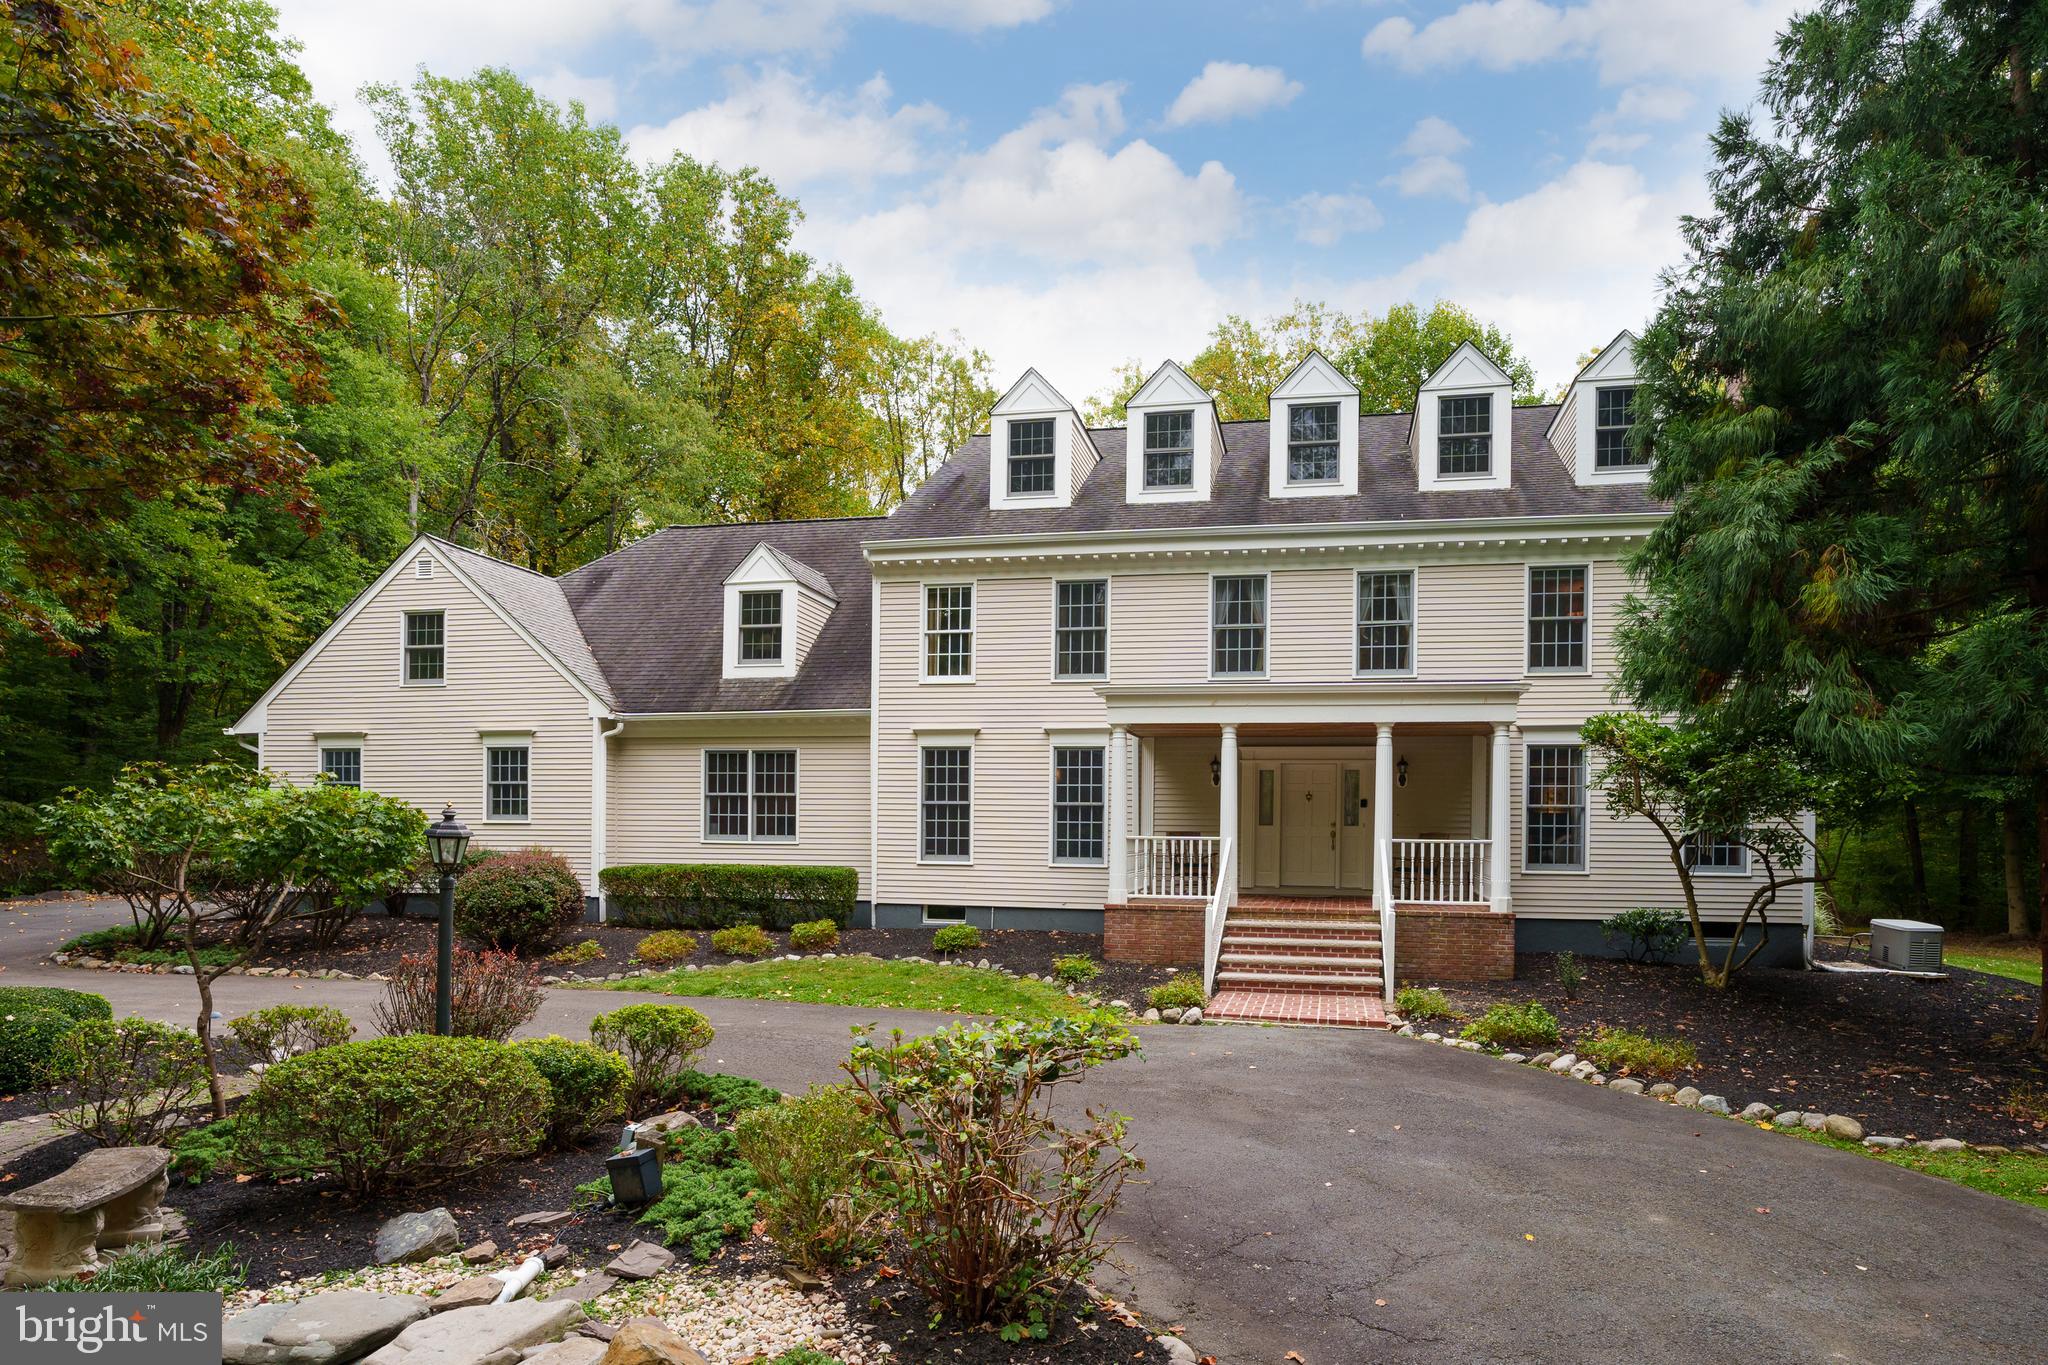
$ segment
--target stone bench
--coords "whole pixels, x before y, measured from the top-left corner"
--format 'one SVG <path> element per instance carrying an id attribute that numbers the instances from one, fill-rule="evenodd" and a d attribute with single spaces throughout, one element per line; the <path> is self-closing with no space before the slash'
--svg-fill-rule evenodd
<path id="1" fill-rule="evenodd" d="M 0 1209 L 14 1214 L 13 1252 L 3 1280 L 6 1288 L 38 1285 L 94 1270 L 99 1266 L 98 1250 L 161 1241 L 164 1232 L 159 1208 L 168 1188 L 169 1151 L 154 1146 L 92 1150 L 60 1175 L 0 1197 Z"/>

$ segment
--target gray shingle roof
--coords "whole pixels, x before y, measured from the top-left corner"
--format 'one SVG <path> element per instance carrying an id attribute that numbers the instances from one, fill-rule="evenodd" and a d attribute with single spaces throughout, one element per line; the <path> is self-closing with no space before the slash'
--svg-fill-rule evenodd
<path id="1" fill-rule="evenodd" d="M 838 593 L 825 576 L 788 553 L 769 545 L 776 557 L 799 583 L 829 601 L 837 601 Z M 756 545 L 768 543 L 757 540 Z"/>
<path id="2" fill-rule="evenodd" d="M 619 704 L 603 670 L 599 666 L 566 597 L 560 581 L 435 537 L 429 537 L 439 557 L 455 566 L 541 642 L 560 663 L 609 705 Z"/>
<path id="3" fill-rule="evenodd" d="M 1102 458 L 1084 480 L 1070 508 L 991 510 L 988 505 L 989 437 L 974 437 L 869 537 L 877 541 L 989 535 L 1444 519 L 1559 516 L 1663 510 L 1640 483 L 1580 488 L 1543 435 L 1558 410 L 1555 404 L 1513 408 L 1511 489 L 1419 491 L 1408 441 L 1410 413 L 1367 414 L 1360 421 L 1360 493 L 1350 496 L 1273 499 L 1268 494 L 1268 422 L 1222 423 L 1225 450 L 1209 501 L 1130 505 L 1125 500 L 1125 427 L 1090 430 Z"/>
<path id="4" fill-rule="evenodd" d="M 645 713 L 866 708 L 870 705 L 870 576 L 860 545 L 885 523 L 878 517 L 787 522 L 670 527 L 557 579 L 624 713 Z M 794 679 L 723 679 L 723 582 L 755 546 L 763 543 L 820 578 L 838 602 Z"/>

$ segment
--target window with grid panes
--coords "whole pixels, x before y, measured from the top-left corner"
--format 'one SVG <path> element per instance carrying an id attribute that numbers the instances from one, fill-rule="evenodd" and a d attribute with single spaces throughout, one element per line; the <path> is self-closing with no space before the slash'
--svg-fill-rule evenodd
<path id="1" fill-rule="evenodd" d="M 1738 873 L 1747 872 L 1749 851 L 1746 846 L 1722 834 L 1696 834 L 1686 836 L 1681 852 L 1688 866 L 1700 871 Z"/>
<path id="2" fill-rule="evenodd" d="M 1528 631 L 1528 669 L 1536 671 L 1584 670 L 1587 665 L 1587 569 L 1583 566 L 1532 568 L 1529 578 Z"/>
<path id="3" fill-rule="evenodd" d="M 529 815 L 530 797 L 530 750 L 524 746 L 489 746 L 487 750 L 487 817 L 492 818 L 524 819 Z"/>
<path id="4" fill-rule="evenodd" d="M 1265 667 L 1266 581 L 1263 575 L 1218 576 L 1212 580 L 1212 669 L 1216 676 L 1261 675 Z"/>
<path id="5" fill-rule="evenodd" d="M 1581 870 L 1585 867 L 1586 793 L 1583 747 L 1576 745 L 1530 745 L 1526 752 L 1524 836 L 1526 868 Z"/>
<path id="6" fill-rule="evenodd" d="M 765 840 L 793 840 L 797 834 L 797 756 L 794 750 L 757 750 L 752 753 L 753 783 L 753 838 Z"/>
<path id="7" fill-rule="evenodd" d="M 1011 495 L 1049 494 L 1056 491 L 1054 419 L 1011 421 L 1008 428 L 1008 490 Z"/>
<path id="8" fill-rule="evenodd" d="M 716 840 L 793 840 L 797 834 L 797 756 L 795 750 L 709 750 L 705 751 L 704 819 L 705 838 Z"/>
<path id="9" fill-rule="evenodd" d="M 1193 482 L 1193 436 L 1194 415 L 1192 411 L 1145 413 L 1143 480 L 1145 489 L 1192 487 Z"/>
<path id="10" fill-rule="evenodd" d="M 971 790 L 972 751 L 966 746 L 931 746 L 921 749 L 920 856 L 929 861 L 967 861 L 971 856 Z"/>
<path id="11" fill-rule="evenodd" d="M 445 678 L 445 621 L 443 612 L 407 612 L 404 618 L 404 658 L 405 678 L 406 682 L 440 682 Z"/>
<path id="12" fill-rule="evenodd" d="M 706 839 L 746 839 L 750 823 L 750 766 L 748 750 L 707 750 L 704 755 L 705 771 L 704 796 L 704 830 Z"/>
<path id="13" fill-rule="evenodd" d="M 1099 863 L 1104 860 L 1105 836 L 1105 749 L 1098 747 L 1055 747 L 1052 804 L 1053 831 L 1053 857 L 1055 861 Z"/>
<path id="14" fill-rule="evenodd" d="M 360 788 L 361 782 L 361 748 L 353 746 L 322 746 L 320 761 L 321 772 L 332 782 L 337 785 Z"/>
<path id="15" fill-rule="evenodd" d="M 929 585 L 926 590 L 925 651 L 926 677 L 969 677 L 972 673 L 973 619 L 973 585 L 969 584 Z"/>
<path id="16" fill-rule="evenodd" d="M 742 662 L 778 662 L 782 659 L 783 631 L 782 611 L 784 594 L 779 590 L 743 591 L 739 594 L 739 638 L 740 658 Z"/>
<path id="17" fill-rule="evenodd" d="M 1409 571 L 1369 571 L 1358 574 L 1358 672 L 1404 674 L 1412 668 L 1413 598 L 1413 574 Z"/>
<path id="18" fill-rule="evenodd" d="M 1339 405 L 1335 403 L 1291 404 L 1288 419 L 1288 483 L 1333 482 L 1339 480 Z"/>
<path id="19" fill-rule="evenodd" d="M 1628 435 L 1634 424 L 1633 407 L 1636 389 L 1632 386 L 1598 388 L 1595 392 L 1595 468 L 1600 469 L 1641 467 L 1648 464 L 1647 454 L 1629 444 Z"/>
<path id="20" fill-rule="evenodd" d="M 1055 673 L 1060 679 L 1093 679 L 1107 676 L 1107 584 L 1106 579 L 1056 583 L 1055 618 Z"/>
<path id="21" fill-rule="evenodd" d="M 1491 469 L 1491 438 L 1492 394 L 1439 398 L 1438 472 L 1440 477 L 1486 475 Z"/>

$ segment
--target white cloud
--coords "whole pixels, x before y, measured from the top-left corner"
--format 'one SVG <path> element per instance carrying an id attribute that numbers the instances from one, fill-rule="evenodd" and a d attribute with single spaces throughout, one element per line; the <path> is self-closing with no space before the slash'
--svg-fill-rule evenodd
<path id="1" fill-rule="evenodd" d="M 1646 133 L 1625 134 L 1612 132 L 1602 132 L 1590 139 L 1587 145 L 1587 156 L 1594 157 L 1609 155 L 1626 155 L 1640 150 L 1649 144 L 1651 137 Z"/>
<path id="2" fill-rule="evenodd" d="M 1303 91 L 1302 83 L 1288 78 L 1279 66 L 1255 67 L 1244 63 L 1212 61 L 1178 94 L 1164 117 L 1165 127 L 1177 128 L 1199 123 L 1225 121 L 1288 105 Z"/>
<path id="3" fill-rule="evenodd" d="M 1431 115 L 1418 121 L 1398 150 L 1403 155 L 1415 157 L 1436 156 L 1451 156 L 1471 146 L 1470 139 L 1454 125 L 1439 116 Z"/>
<path id="4" fill-rule="evenodd" d="M 731 167 L 756 165 L 783 189 L 834 180 L 862 183 L 881 177 L 905 176 L 922 168 L 928 138 L 950 123 L 944 111 L 929 103 L 891 106 L 892 90 L 880 73 L 849 94 L 815 91 L 807 80 L 779 66 L 731 74 L 726 98 L 677 116 L 664 125 L 636 127 L 627 137 L 635 153 L 643 159 L 660 161 L 676 151 Z"/>
<path id="5" fill-rule="evenodd" d="M 1617 84 L 1655 73 L 1748 86 L 1759 74 L 1773 37 L 1797 7 L 1800 0 L 1586 0 L 1579 4 L 1547 3 L 1542 0 L 1474 0 L 1419 27 L 1407 17 L 1385 18 L 1370 30 L 1361 44 L 1365 57 L 1388 60 L 1409 74 L 1449 68 L 1503 71 L 1565 58 L 1593 59 L 1604 83 Z"/>
<path id="6" fill-rule="evenodd" d="M 1454 156 L 1471 145 L 1470 139 L 1454 125 L 1441 117 L 1432 115 L 1419 120 L 1396 151 L 1412 160 L 1381 182 L 1392 186 L 1404 197 L 1442 197 L 1462 202 L 1472 198 L 1465 168 Z"/>
<path id="7" fill-rule="evenodd" d="M 549 71 L 533 73 L 528 78 L 536 90 L 546 98 L 565 105 L 573 101 L 582 102 L 590 121 L 607 122 L 616 118 L 618 110 L 618 93 L 615 83 L 608 77 L 586 77 L 558 64 Z"/>
<path id="8" fill-rule="evenodd" d="M 1293 200 L 1289 206 L 1299 239 L 1314 245 L 1327 247 L 1350 235 L 1375 229 L 1383 225 L 1384 217 L 1368 197 L 1358 194 L 1311 193 Z"/>
<path id="9" fill-rule="evenodd" d="M 1695 98 L 1691 92 L 1674 85 L 1645 85 L 1633 85 L 1623 91 L 1611 116 L 1616 121 L 1667 122 L 1684 118 L 1694 106 Z"/>

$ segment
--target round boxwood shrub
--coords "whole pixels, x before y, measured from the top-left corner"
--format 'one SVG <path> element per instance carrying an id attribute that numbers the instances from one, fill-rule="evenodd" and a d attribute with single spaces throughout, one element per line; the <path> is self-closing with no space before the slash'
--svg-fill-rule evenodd
<path id="1" fill-rule="evenodd" d="M 315 1051 L 270 1067 L 237 1114 L 237 1159 L 245 1168 L 279 1178 L 330 1175 L 351 1194 L 368 1195 L 392 1186 L 419 1184 L 536 1150 L 545 1131 L 551 1096 L 548 1083 L 531 1060 L 512 1046 L 482 1038 L 410 1035 L 352 1042 Z"/>
<path id="2" fill-rule="evenodd" d="M 590 1038 L 598 1046 L 623 1055 L 632 1072 L 632 1089 L 628 1099 L 628 1114 L 637 1118 L 678 1096 L 696 1056 L 713 1040 L 714 1028 L 702 1014 L 683 1005 L 635 1004 L 593 1018 Z"/>
<path id="3" fill-rule="evenodd" d="M 111 1003 L 101 995 L 59 987 L 0 986 L 0 1015 L 24 1008 L 34 1008 L 54 1010 L 80 1022 L 92 1019 L 110 1020 L 114 1017 Z"/>
<path id="4" fill-rule="evenodd" d="M 564 858 L 548 849 L 532 848 L 503 854 L 471 865 L 457 881 L 455 893 L 455 924 L 460 934 L 486 947 L 528 955 L 547 952 L 583 916 L 585 901 L 582 886 Z"/>
<path id="5" fill-rule="evenodd" d="M 236 1041 L 254 1061 L 270 1063 L 348 1042 L 356 1027 L 342 1011 L 328 1006 L 285 1004 L 262 1008 L 228 1022 Z"/>
<path id="6" fill-rule="evenodd" d="M 81 1022 L 57 1010 L 21 1004 L 0 1012 L 0 1095 L 9 1095 L 42 1087 L 51 1081 L 51 1069 L 60 1043 Z"/>
<path id="7" fill-rule="evenodd" d="M 976 926 L 965 924 L 956 924 L 937 929 L 933 937 L 933 950 L 942 955 L 978 949 L 982 942 L 980 931 Z"/>
<path id="8" fill-rule="evenodd" d="M 793 949 L 801 951 L 823 950 L 835 947 L 839 941 L 839 927 L 828 918 L 795 924 L 790 931 L 790 944 Z"/>
<path id="9" fill-rule="evenodd" d="M 741 925 L 715 931 L 711 936 L 711 944 L 715 951 L 728 956 L 753 959 L 764 957 L 774 950 L 773 942 L 765 931 L 754 925 Z"/>
<path id="10" fill-rule="evenodd" d="M 681 930 L 662 930 L 647 935 L 636 948 L 634 956 L 642 962 L 659 965 L 682 961 L 694 955 L 699 945 L 695 935 Z"/>
<path id="11" fill-rule="evenodd" d="M 1084 953 L 1059 956 L 1052 960 L 1052 972 L 1060 981 L 1072 984 L 1082 984 L 1100 975 L 1102 968 L 1092 957 Z"/>
<path id="12" fill-rule="evenodd" d="M 517 1041 L 511 1045 L 534 1065 L 547 1083 L 550 1094 L 546 1139 L 551 1148 L 568 1148 L 597 1127 L 622 1117 L 632 1084 L 633 1070 L 622 1056 L 591 1043 L 551 1036 Z"/>

